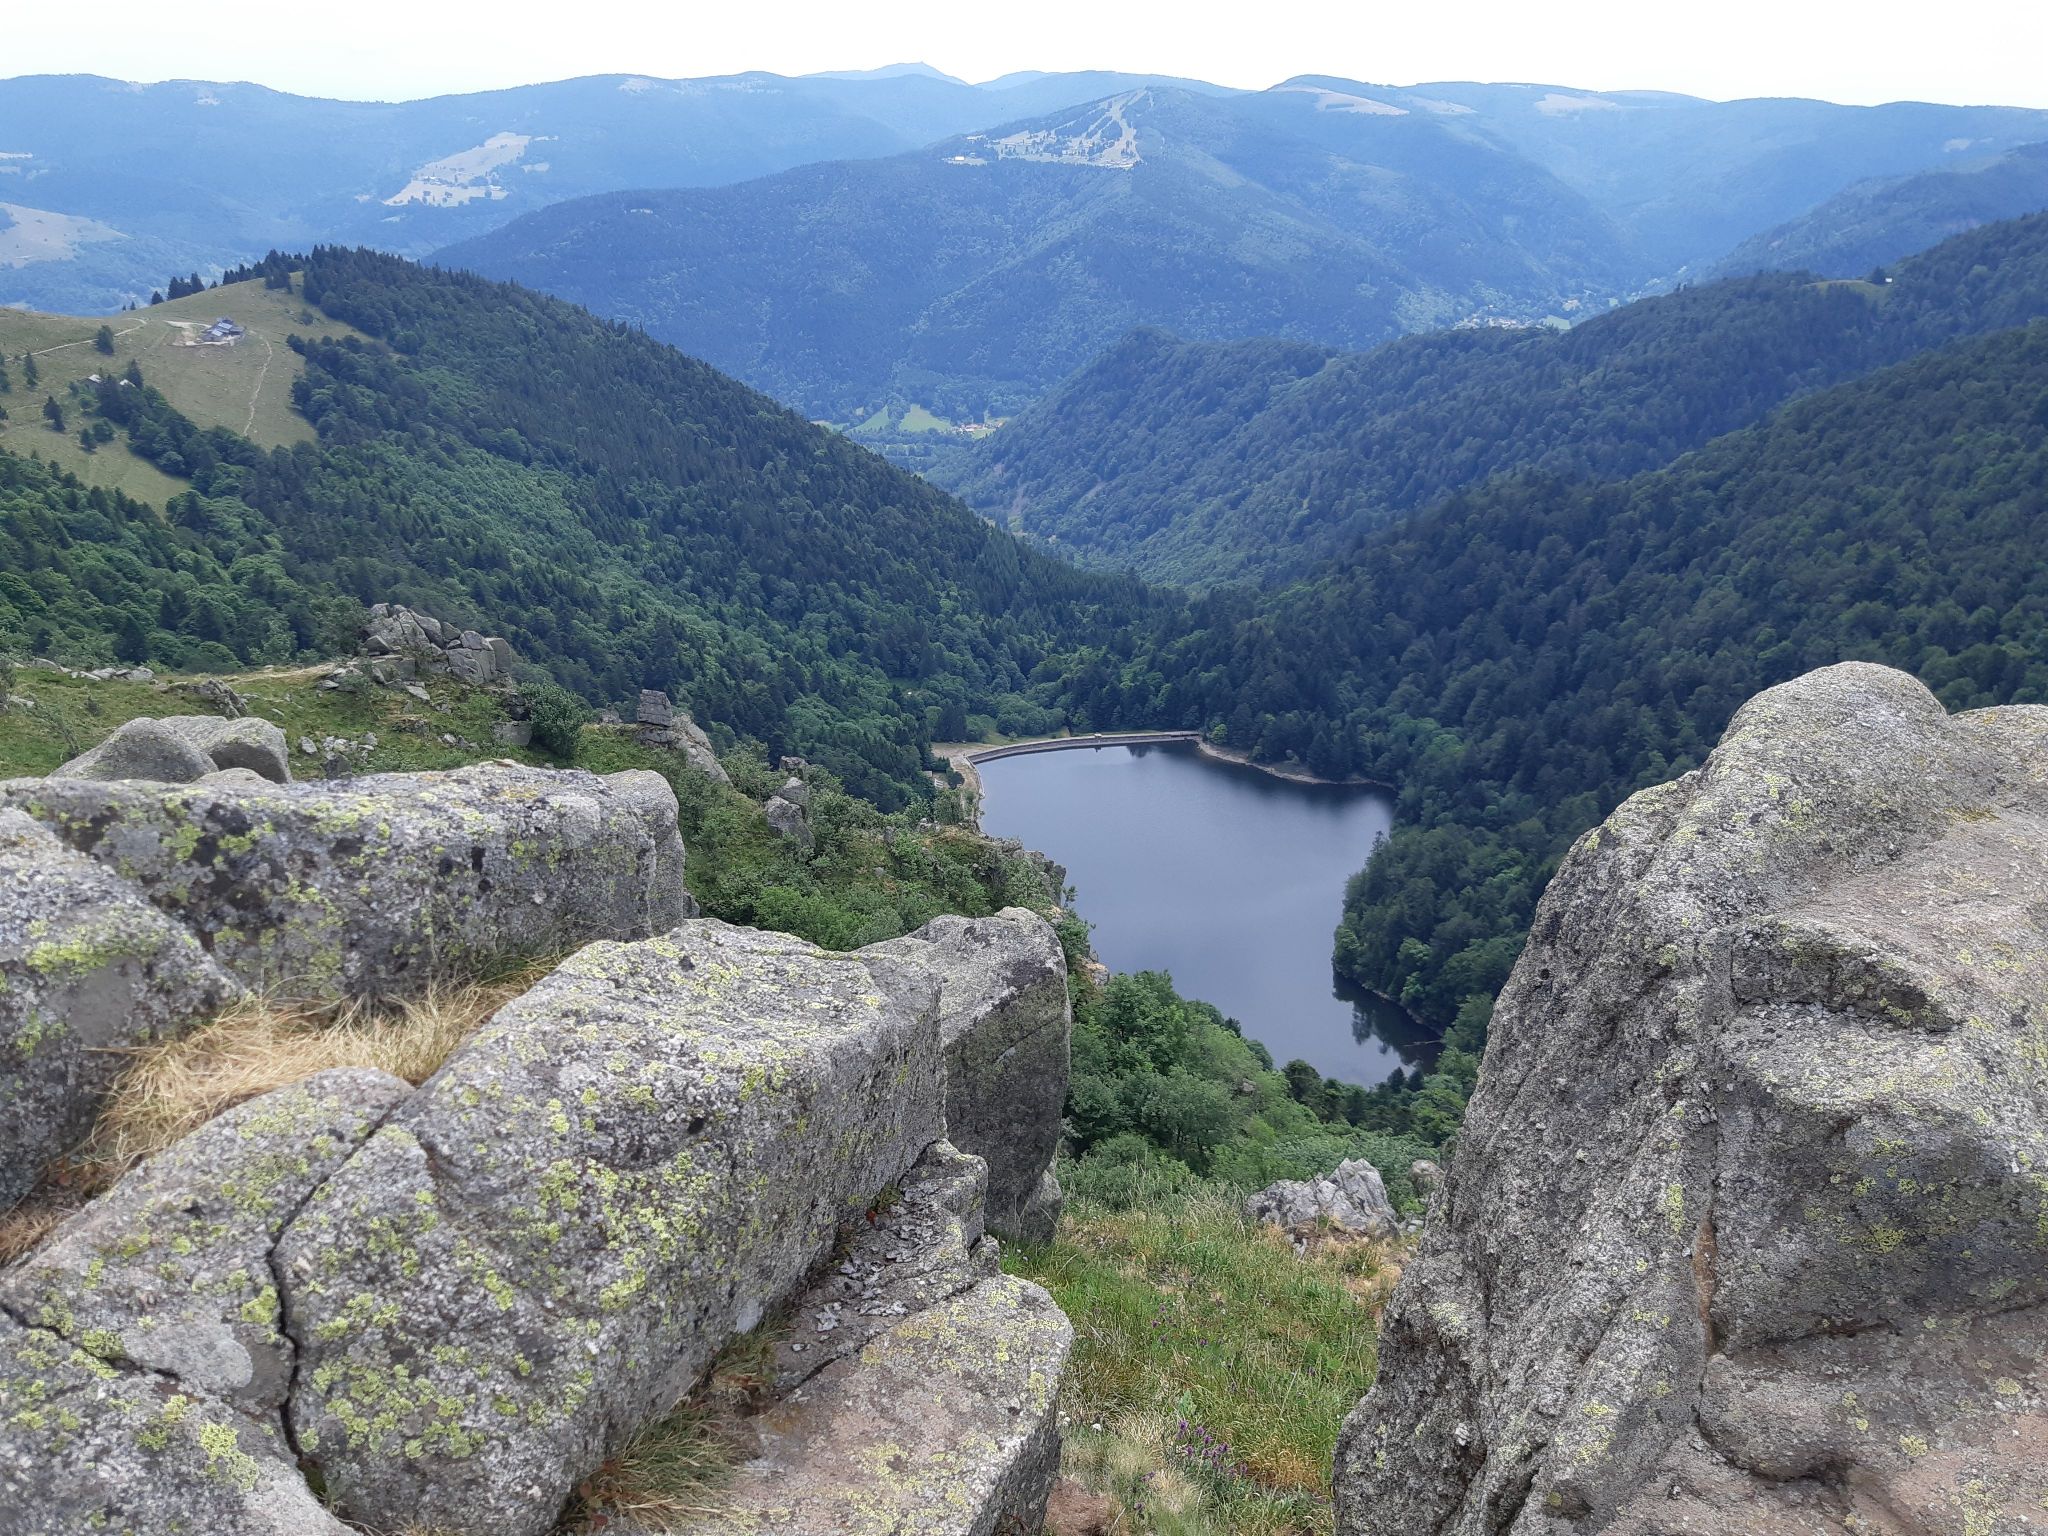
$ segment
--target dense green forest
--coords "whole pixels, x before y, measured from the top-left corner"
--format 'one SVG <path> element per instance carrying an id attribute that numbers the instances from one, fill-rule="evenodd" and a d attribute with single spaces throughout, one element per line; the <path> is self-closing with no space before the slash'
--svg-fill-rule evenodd
<path id="1" fill-rule="evenodd" d="M 1133 618 L 1162 602 L 1128 580 L 1094 576 L 1027 551 L 934 489 L 705 366 L 635 332 L 536 294 L 371 253 L 321 249 L 303 262 L 305 299 L 378 340 L 310 343 L 295 403 L 318 426 L 319 444 L 267 453 L 228 432 L 199 432 L 142 381 L 107 379 L 72 402 L 192 489 L 173 499 L 166 518 L 9 460 L 16 487 L 0 533 L 29 592 L 0 606 L 0 644 L 72 657 L 225 666 L 334 650 L 336 602 L 400 601 L 506 635 L 522 655 L 592 702 L 625 702 L 643 686 L 667 689 L 734 733 L 826 763 L 857 793 L 889 808 L 917 790 L 930 738 L 963 733 L 970 711 L 1011 730 L 1042 730 L 1060 719 L 1031 697 L 1033 674 L 1074 645 L 1121 646 Z M 230 276 L 278 280 L 300 262 L 278 257 Z"/>
<path id="2" fill-rule="evenodd" d="M 1658 467 L 1802 394 L 1912 356 L 1928 347 L 2048 315 L 2048 215 L 1973 231 L 1898 266 L 1887 285 L 1828 284 L 1783 274 L 1716 283 L 1637 303 L 1564 332 L 1465 330 L 1408 338 L 1364 354 L 1333 354 L 1284 342 L 1187 343 L 1155 331 L 1130 336 L 1046 401 L 983 442 L 940 460 L 927 473 L 988 513 L 1094 563 L 1128 565 L 1152 579 L 1200 583 L 1299 576 L 1373 529 L 1495 475 L 1531 468 L 1570 477 L 1615 478 Z"/>
<path id="3" fill-rule="evenodd" d="M 2048 321 L 1953 345 L 1804 400 L 1661 471 L 1598 485 L 1535 472 L 1492 482 L 1373 537 L 1314 579 L 1261 598 L 1233 589 L 1204 599 L 1188 628 L 1125 664 L 1099 655 L 1073 685 L 1077 708 L 1197 726 L 1266 758 L 1291 753 L 1324 774 L 1361 773 L 1399 786 L 1395 831 L 1350 888 L 1337 953 L 1341 968 L 1471 1041 L 1518 950 L 1535 902 L 1564 848 L 1628 793 L 1696 767 L 1736 707 L 1760 689 L 1843 658 L 1880 661 L 1920 675 L 1951 709 L 2048 700 L 2048 570 L 2038 558 L 2048 491 Z"/>
<path id="4" fill-rule="evenodd" d="M 1182 597 L 1035 556 L 928 487 L 647 338 L 527 293 L 362 253 L 320 251 L 306 264 L 306 297 L 378 340 L 310 343 L 300 399 L 321 440 L 275 454 L 190 426 L 134 375 L 78 389 L 66 406 L 191 482 L 163 516 L 21 458 L 0 457 L 0 648 L 214 666 L 332 652 L 365 601 L 388 597 L 496 628 L 591 701 L 622 700 L 643 684 L 672 688 L 722 731 L 823 760 L 855 794 L 890 807 L 916 793 L 928 741 L 967 728 L 1189 727 L 1257 756 L 1398 785 L 1396 832 L 1348 892 L 1338 964 L 1449 1034 L 1441 1084 L 1391 1084 L 1358 1099 L 1304 1080 L 1291 1095 L 1332 1124 L 1435 1141 L 1468 1082 L 1490 1004 L 1561 850 L 1627 793 L 1696 765 L 1736 706 L 1763 686 L 1849 656 L 1912 669 L 1954 707 L 2048 698 L 2048 584 L 2034 552 L 2048 485 L 2048 321 L 1994 329 L 2035 312 L 2048 219 L 2031 219 L 1953 240 L 1882 294 L 1766 279 L 1683 295 L 1641 312 L 1684 320 L 1703 358 L 1736 351 L 1712 317 L 1765 345 L 1780 297 L 1834 338 L 1967 337 L 1795 401 L 1757 423 L 1627 479 L 1533 467 L 1487 479 L 1375 533 L 1293 586 Z M 1132 1135 L 1200 1170 L 1216 1156 L 1176 1142 L 1176 1068 L 1115 1056 L 1088 1068 L 1085 1146 Z M 1439 342 L 1481 359 L 1532 346 L 1527 338 L 1482 335 Z M 1178 1035 L 1212 1068 L 1230 1052 L 1200 1019 Z M 1788 362 L 1745 398 L 1747 411 L 1797 372 Z M 1669 392 L 1644 386 L 1637 410 L 1654 422 Z M 284 260 L 235 275 L 280 280 Z"/>

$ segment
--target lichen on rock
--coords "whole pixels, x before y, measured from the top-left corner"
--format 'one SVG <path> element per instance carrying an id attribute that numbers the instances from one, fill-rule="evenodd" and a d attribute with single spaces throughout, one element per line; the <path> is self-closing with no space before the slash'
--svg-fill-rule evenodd
<path id="1" fill-rule="evenodd" d="M 345 1515 L 379 1525 L 412 1520 L 475 1536 L 535 1536 L 549 1528 L 567 1491 L 633 1431 L 669 1410 L 735 1334 L 753 1328 L 812 1273 L 840 1227 L 942 1135 L 940 1046 L 933 992 L 914 1006 L 883 990 L 859 958 L 822 952 L 801 941 L 701 920 L 639 944 L 594 943 L 495 1016 L 311 1201 L 278 1248 L 301 1365 L 289 1412 L 299 1443 Z"/>
<path id="2" fill-rule="evenodd" d="M 951 1142 L 988 1163 L 988 1226 L 1000 1236 L 1030 1242 L 1048 1241 L 1056 1225 L 1062 1197 L 1052 1171 L 1070 1072 L 1071 1011 L 1064 954 L 1050 924 L 1030 910 L 1012 907 L 986 919 L 942 915 L 905 937 L 869 946 L 860 952 L 885 982 L 911 987 L 937 984 L 946 1054 L 946 1122 Z"/>
<path id="3" fill-rule="evenodd" d="M 0 1211 L 26 1195 L 48 1162 L 86 1134 L 123 1064 L 120 1050 L 176 1036 L 241 994 L 242 989 L 183 928 L 153 908 L 141 893 L 96 862 L 65 847 L 54 835 L 20 811 L 0 809 Z"/>
<path id="4" fill-rule="evenodd" d="M 1571 851 L 1540 906 L 1527 947 L 1497 1005 L 1484 1067 L 1444 1189 L 1384 1321 L 1378 1385 L 1346 1424 L 1336 1467 L 1338 1530 L 1346 1536 L 1667 1531 L 1962 1530 L 2001 1535 L 2033 1528 L 2048 1492 L 2048 1035 L 2048 709 L 2010 708 L 1951 717 L 1909 676 L 1850 663 L 1769 690 L 1743 708 L 1701 770 L 1632 798 Z"/>
<path id="5" fill-rule="evenodd" d="M 673 792 L 659 776 L 643 770 L 606 776 L 495 764 L 438 773 L 372 775 L 336 783 L 203 783 L 181 786 L 77 779 L 0 782 L 0 807 L 18 807 L 144 893 L 155 906 L 196 934 L 218 963 L 251 986 L 291 996 L 403 997 L 514 960 L 563 950 L 588 939 L 635 937 L 667 928 L 695 909 L 683 885 L 683 853 Z"/>

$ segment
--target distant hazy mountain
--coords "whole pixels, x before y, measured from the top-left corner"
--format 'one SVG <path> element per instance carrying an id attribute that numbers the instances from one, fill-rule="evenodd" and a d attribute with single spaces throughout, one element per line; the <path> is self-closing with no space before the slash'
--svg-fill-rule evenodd
<path id="1" fill-rule="evenodd" d="M 722 189 L 612 194 L 559 205 L 441 253 L 440 260 L 523 282 L 629 321 L 815 414 L 842 420 L 892 397 L 922 402 L 954 418 L 1007 411 L 1035 397 L 1134 325 L 1154 324 L 1202 337 L 1282 336 L 1354 346 L 1461 319 L 1562 319 L 1635 283 L 1644 270 L 1626 235 L 1571 189 L 1526 159 L 1431 112 L 1388 109 L 1364 98 L 1294 88 L 1225 97 L 1147 87 L 882 160 L 817 165 Z"/>
<path id="2" fill-rule="evenodd" d="M 785 78 L 763 73 L 680 81 L 614 75 L 392 105 L 295 97 L 253 85 L 188 82 L 141 86 L 90 76 L 42 76 L 0 81 L 0 301 L 75 312 L 114 308 L 161 285 L 173 270 L 213 272 L 279 247 L 346 241 L 417 254 L 491 228 L 548 203 L 619 187 L 721 185 L 820 160 L 888 155 L 1000 121 L 1081 101 L 1143 77 L 1044 76 L 1008 89 L 973 87 L 926 72 L 879 72 L 872 78 Z"/>
<path id="3" fill-rule="evenodd" d="M 1793 220 L 1744 242 L 1719 264 L 1728 276 L 1764 270 L 1807 270 L 1830 276 L 1861 276 L 1947 237 L 1990 222 L 2048 209 L 2048 143 L 2027 146 L 1992 158 L 1912 176 L 1860 183 Z"/>
<path id="4" fill-rule="evenodd" d="M 1200 583 L 1289 577 L 1349 548 L 1363 535 L 1492 477 L 1529 472 L 1604 481 L 1657 468 L 1805 393 L 1910 357 L 1929 347 L 2048 316 L 2048 215 L 1978 229 L 1898 264 L 1887 287 L 1774 274 L 1694 286 L 1628 306 L 1563 333 L 1467 331 L 1406 338 L 1368 353 L 1337 353 L 1283 341 L 1187 342 L 1155 330 L 1134 333 L 992 437 L 938 460 L 927 475 L 1001 522 L 1094 561 L 1128 566 L 1149 578 Z"/>
<path id="5" fill-rule="evenodd" d="M 1759 99 L 1717 102 L 1655 91 L 1596 92 L 1546 85 L 1439 83 L 1402 90 L 1306 78 L 1294 83 L 1367 95 L 1392 106 L 1439 113 L 1543 166 L 1626 229 L 1656 276 L 1671 277 L 1712 265 L 1744 239 L 1793 218 L 1859 181 L 1914 173 L 2048 139 L 2048 111 L 1906 103 L 1863 108 L 1802 99 Z"/>

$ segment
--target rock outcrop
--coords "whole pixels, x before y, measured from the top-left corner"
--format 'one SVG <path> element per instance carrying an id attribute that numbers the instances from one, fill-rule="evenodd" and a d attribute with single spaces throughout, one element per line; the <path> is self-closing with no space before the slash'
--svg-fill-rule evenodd
<path id="1" fill-rule="evenodd" d="M 389 685 L 409 683 L 421 674 L 444 673 L 476 686 L 496 686 L 511 683 L 516 657 L 507 641 L 450 625 L 399 604 L 378 603 L 370 609 L 363 636 L 362 652 L 373 659 L 369 664 L 372 680 Z"/>
<path id="2" fill-rule="evenodd" d="M 1045 1291 L 1020 1279 L 999 1275 L 950 1300 L 898 1322 L 852 1356 L 839 1360 L 752 1424 L 761 1446 L 720 1499 L 720 1511 L 681 1528 L 691 1536 L 895 1536 L 899 1533 L 944 1533 L 948 1536 L 1009 1536 L 1040 1531 L 1060 1460 L 1056 1392 L 1072 1342 L 1072 1327 Z"/>
<path id="3" fill-rule="evenodd" d="M 692 768 L 721 784 L 730 784 L 730 776 L 719 760 L 709 738 L 688 713 L 676 710 L 668 695 L 660 690 L 644 689 L 638 698 L 636 737 L 643 745 L 668 748 L 682 755 Z"/>
<path id="4" fill-rule="evenodd" d="M 203 783 L 169 789 L 147 783 L 57 778 L 0 782 L 0 806 L 20 809 L 130 883 L 200 939 L 218 963 L 251 986 L 298 996 L 402 996 L 507 960 L 560 951 L 591 938 L 635 937 L 668 929 L 693 909 L 683 885 L 683 852 L 673 792 L 659 776 L 642 770 L 609 776 L 489 764 L 438 774 L 388 774 L 327 783 Z"/>
<path id="5" fill-rule="evenodd" d="M 593 944 L 498 1014 L 321 1189 L 278 1249 L 301 1361 L 290 1412 L 298 1443 L 346 1514 L 384 1528 L 410 1521 L 473 1536 L 542 1536 L 558 1512 L 530 1490 L 565 1490 L 597 1466 L 622 1430 L 657 1418 L 701 1377 L 725 1343 L 789 1298 L 831 1248 L 837 1231 L 941 1137 L 941 1053 L 934 988 L 913 1006 L 884 993 L 861 959 L 702 919 L 640 944 Z"/>
<path id="6" fill-rule="evenodd" d="M 945 1040 L 946 1123 L 952 1143 L 988 1164 L 988 1227 L 1001 1236 L 1029 1242 L 1046 1242 L 1056 1226 L 1062 1196 L 1052 1171 L 1069 1077 L 1071 1018 L 1064 953 L 1049 923 L 1026 908 L 1008 908 L 991 918 L 938 917 L 906 937 L 866 947 L 861 953 L 891 986 L 938 985 L 941 1029 Z"/>
<path id="7" fill-rule="evenodd" d="M 1366 1159 L 1350 1159 L 1340 1164 L 1332 1173 L 1306 1181 L 1282 1180 L 1247 1198 L 1243 1209 L 1248 1220 L 1274 1226 L 1301 1245 L 1334 1237 L 1355 1240 L 1392 1238 L 1400 1231 L 1400 1222 L 1378 1170 Z"/>
<path id="8" fill-rule="evenodd" d="M 323 1071 L 233 1108 L 133 1170 L 0 1273 L 0 1529 L 13 1536 L 124 1529 L 140 1536 L 342 1536 L 349 1527 L 465 1536 L 544 1536 L 592 1475 L 706 1381 L 723 1349 L 773 1319 L 779 1330 L 748 1429 L 755 1449 L 708 1530 L 993 1536 L 1038 1529 L 1060 1452 L 1055 1403 L 1072 1331 L 1042 1289 L 998 1274 L 986 1163 L 946 1140 L 949 1113 L 1002 1160 L 1004 1197 L 1026 1222 L 1050 1218 L 1044 1165 L 1057 1132 L 1068 1018 L 1057 942 L 1031 913 L 931 927 L 887 952 L 828 953 L 796 939 L 687 918 L 676 800 L 661 776 L 492 767 L 313 784 L 273 782 L 245 762 L 190 783 L 77 777 L 0 783 L 0 1199 L 11 1204 L 89 1124 L 121 1060 L 106 1048 L 167 1039 L 257 986 L 321 997 L 408 994 L 494 963 L 590 942 L 473 1031 L 419 1088 L 372 1070 Z M 1017 1124 L 1018 1100 L 1043 1097 L 1046 1125 Z"/>
<path id="9" fill-rule="evenodd" d="M 767 799 L 763 807 L 764 818 L 771 829 L 794 845 L 799 852 L 807 856 L 815 850 L 816 838 L 808 816 L 804 808 L 779 793 Z"/>
<path id="10" fill-rule="evenodd" d="M 1743 708 L 1702 770 L 1634 797 L 1572 849 L 1541 904 L 1529 942 L 1496 1008 L 1484 1068 L 1449 1175 L 1383 1324 L 1378 1384 L 1344 1428 L 1336 1473 L 1338 1528 L 1348 1536 L 1819 1531 L 2020 1533 L 2039 1529 L 2048 1488 L 2048 846 L 2048 709 L 2012 707 L 1950 717 L 1916 680 L 1851 663 L 1769 690 Z"/>
<path id="11" fill-rule="evenodd" d="M 47 1162 L 86 1135 L 123 1064 L 119 1051 L 180 1034 L 241 994 L 242 987 L 207 954 L 191 933 L 152 907 L 139 891 L 89 858 L 67 848 L 50 832 L 19 811 L 0 810 L 0 1212 L 12 1206 L 30 1190 Z"/>

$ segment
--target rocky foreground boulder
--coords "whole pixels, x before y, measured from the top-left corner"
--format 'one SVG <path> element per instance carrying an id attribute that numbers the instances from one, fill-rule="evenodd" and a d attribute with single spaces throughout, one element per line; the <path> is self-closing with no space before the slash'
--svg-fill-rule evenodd
<path id="1" fill-rule="evenodd" d="M 243 994 L 243 987 L 205 952 L 193 934 L 151 906 L 141 892 L 19 811 L 0 810 L 0 1212 L 10 1208 L 32 1188 L 47 1161 L 86 1135 L 124 1063 L 121 1051 L 179 1035 Z"/>
<path id="2" fill-rule="evenodd" d="M 235 1107 L 137 1167 L 0 1272 L 0 1532 L 338 1536 L 351 1529 L 461 1536 L 545 1536 L 590 1479 L 706 1380 L 724 1349 L 766 1324 L 778 1329 L 743 1465 L 711 1529 L 977 1536 L 1036 1530 L 1059 1457 L 1056 1398 L 1072 1332 L 1044 1291 L 998 1274 L 986 1163 L 946 1140 L 949 1114 L 1000 1159 L 1006 1212 L 1043 1184 L 1060 1108 L 1040 1077 L 1065 1071 L 1068 1018 L 1057 941 L 1030 912 L 922 931 L 903 953 L 828 953 L 794 938 L 689 919 L 675 797 L 661 777 L 500 766 L 289 785 L 240 765 L 192 782 L 76 776 L 0 783 L 0 1199 L 9 1205 L 87 1131 L 128 1047 L 169 1039 L 258 988 L 318 997 L 402 996 L 507 960 L 576 951 L 489 1018 L 418 1088 L 374 1070 L 324 1071 Z M 1044 1109 L 1042 1127 L 991 1117 L 1003 1096 Z"/>
<path id="3" fill-rule="evenodd" d="M 317 1194 L 279 1246 L 301 1364 L 290 1412 L 300 1446 L 344 1510 L 382 1528 L 411 1522 L 481 1536 L 542 1536 L 555 1518 L 528 1490 L 572 1487 L 628 1429 L 658 1417 L 702 1376 L 720 1349 L 787 1299 L 831 1247 L 840 1224 L 901 1178 L 944 1130 L 935 989 L 908 1006 L 885 995 L 860 959 L 703 919 L 639 944 L 593 944 L 500 1013 Z"/>
<path id="4" fill-rule="evenodd" d="M 903 938 L 869 946 L 861 952 L 885 983 L 900 987 L 936 984 L 945 1052 L 946 1122 L 953 1143 L 988 1164 L 988 1226 L 1000 1236 L 1042 1243 L 1053 1235 L 1062 1201 L 1053 1169 L 1070 1071 L 1071 1010 L 1064 953 L 1049 923 L 1026 908 L 1008 908 L 991 918 L 939 917 Z"/>
<path id="5" fill-rule="evenodd" d="M 120 877 L 197 937 L 219 964 L 251 987 L 302 997 L 416 996 L 435 983 L 596 938 L 635 937 L 667 929 L 694 910 L 683 884 L 684 854 L 673 791 L 658 774 L 634 771 L 605 776 L 493 763 L 442 773 L 370 775 L 345 781 L 275 784 L 250 778 L 176 786 L 137 780 L 61 778 L 0 781 L 0 806 L 21 811 Z"/>
<path id="6" fill-rule="evenodd" d="M 1631 799 L 1572 849 L 1541 904 L 1528 945 L 1497 1005 L 1484 1068 L 1445 1187 L 1383 1323 L 1378 1385 L 1345 1425 L 1336 1470 L 1338 1529 L 1347 1536 L 1727 1532 L 1756 1536 L 1845 1531 L 2021 1536 L 2048 1519 L 2048 857 L 2048 708 L 2005 708 L 1950 717 L 1919 683 L 1894 671 L 1852 663 L 1766 691 L 1739 712 L 1703 769 Z"/>

